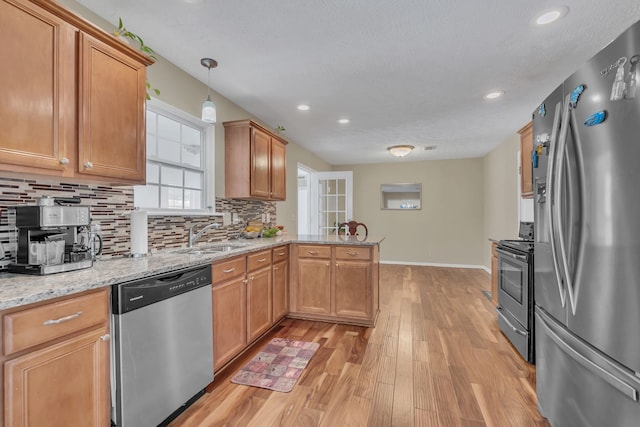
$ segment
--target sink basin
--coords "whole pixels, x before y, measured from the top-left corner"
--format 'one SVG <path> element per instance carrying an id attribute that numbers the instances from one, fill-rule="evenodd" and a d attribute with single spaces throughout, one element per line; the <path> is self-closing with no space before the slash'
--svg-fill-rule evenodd
<path id="1" fill-rule="evenodd" d="M 212 254 L 223 252 L 226 252 L 242 248 L 248 245 L 245 244 L 231 243 L 225 243 L 220 244 L 181 249 L 176 251 L 176 253 L 185 254 L 201 255 Z"/>

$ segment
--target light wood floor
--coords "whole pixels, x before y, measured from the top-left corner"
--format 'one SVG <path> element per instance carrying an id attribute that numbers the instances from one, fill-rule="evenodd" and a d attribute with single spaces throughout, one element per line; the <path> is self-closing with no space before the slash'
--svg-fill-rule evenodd
<path id="1" fill-rule="evenodd" d="M 493 306 L 481 291 L 490 288 L 489 275 L 482 270 L 385 265 L 380 267 L 380 295 L 381 311 L 375 328 L 370 329 L 359 327 L 286 319 L 247 353 L 215 378 L 213 388 L 173 422 L 170 426 L 426 426 L 503 427 L 550 426 L 536 410 L 535 369 L 521 358 L 499 331 Z M 291 393 L 283 393 L 229 383 L 230 377 L 252 357 L 262 345 L 275 336 L 318 342 L 320 347 Z"/>

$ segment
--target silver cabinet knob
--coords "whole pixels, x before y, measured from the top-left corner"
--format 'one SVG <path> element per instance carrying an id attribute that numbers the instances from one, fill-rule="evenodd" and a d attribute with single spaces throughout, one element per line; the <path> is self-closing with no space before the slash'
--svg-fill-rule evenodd
<path id="1" fill-rule="evenodd" d="M 69 159 L 65 157 L 63 159 L 62 157 L 59 161 L 60 164 L 65 165 L 69 164 Z"/>
<path id="2" fill-rule="evenodd" d="M 87 161 L 87 162 L 84 163 L 84 167 L 88 169 L 92 168 L 93 166 L 92 162 Z"/>
<path id="3" fill-rule="evenodd" d="M 110 339 L 110 334 L 106 334 L 102 336 L 99 338 L 103 341 L 109 341 Z"/>

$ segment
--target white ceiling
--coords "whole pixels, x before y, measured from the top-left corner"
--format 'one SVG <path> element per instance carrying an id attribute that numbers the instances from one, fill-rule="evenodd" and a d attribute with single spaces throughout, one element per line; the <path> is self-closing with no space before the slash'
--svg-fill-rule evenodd
<path id="1" fill-rule="evenodd" d="M 115 25 L 121 16 L 127 28 L 141 36 L 157 53 L 206 84 L 208 70 L 200 65 L 201 57 L 213 57 L 220 65 L 211 74 L 212 88 L 252 114 L 269 127 L 285 126 L 284 137 L 301 145 L 331 164 L 375 163 L 483 156 L 529 121 L 533 110 L 569 74 L 640 18 L 639 0 L 562 0 L 562 4 L 546 0 L 274 0 L 78 0 L 82 4 Z M 569 13 L 559 22 L 541 27 L 530 24 L 538 13 L 560 5 L 568 5 Z M 388 155 L 385 147 L 408 143 L 418 148 L 401 160 Z M 483 100 L 483 95 L 496 88 L 505 91 L 504 97 L 493 101 Z M 296 106 L 303 103 L 311 107 L 307 112 L 298 111 Z M 352 121 L 346 126 L 336 122 L 341 117 Z M 427 145 L 438 145 L 434 151 L 423 150 Z"/>

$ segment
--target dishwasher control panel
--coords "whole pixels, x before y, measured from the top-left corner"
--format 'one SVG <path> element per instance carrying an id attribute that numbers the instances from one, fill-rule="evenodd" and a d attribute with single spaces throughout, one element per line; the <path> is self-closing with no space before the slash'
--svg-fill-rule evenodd
<path id="1" fill-rule="evenodd" d="M 134 281 L 114 285 L 112 291 L 112 310 L 114 314 L 121 314 L 135 310 L 146 306 L 190 291 L 205 286 L 211 285 L 212 281 L 212 276 L 211 265 L 206 265 L 193 268 L 177 270 L 159 275 L 148 277 Z"/>

